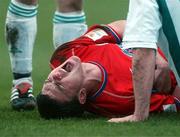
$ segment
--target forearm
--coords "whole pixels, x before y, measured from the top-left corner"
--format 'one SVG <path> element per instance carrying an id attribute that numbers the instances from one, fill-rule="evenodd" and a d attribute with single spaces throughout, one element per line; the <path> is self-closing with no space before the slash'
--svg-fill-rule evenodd
<path id="1" fill-rule="evenodd" d="M 137 49 L 134 51 L 133 64 L 133 83 L 135 99 L 135 110 L 134 115 L 137 119 L 138 120 L 143 120 L 147 118 L 149 114 L 150 99 L 152 87 L 153 87 L 153 83 L 155 70 L 155 51 L 152 49 Z"/>

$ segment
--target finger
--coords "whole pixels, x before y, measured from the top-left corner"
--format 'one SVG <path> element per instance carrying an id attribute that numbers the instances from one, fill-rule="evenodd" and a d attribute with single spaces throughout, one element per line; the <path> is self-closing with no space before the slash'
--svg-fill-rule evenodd
<path id="1" fill-rule="evenodd" d="M 110 122 L 115 123 L 124 122 L 123 118 L 113 118 L 107 121 Z"/>

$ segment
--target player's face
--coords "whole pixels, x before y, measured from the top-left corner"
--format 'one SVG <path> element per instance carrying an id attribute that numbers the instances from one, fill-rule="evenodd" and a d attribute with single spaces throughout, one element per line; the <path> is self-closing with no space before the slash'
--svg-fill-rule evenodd
<path id="1" fill-rule="evenodd" d="M 77 96 L 78 92 L 81 88 L 84 78 L 83 74 L 83 70 L 81 61 L 78 57 L 74 56 L 72 56 L 61 65 L 52 71 L 49 75 L 43 86 L 43 90 L 42 88 L 43 94 L 44 94 L 48 95 L 58 101 L 65 102 L 69 101 L 73 98 Z"/>

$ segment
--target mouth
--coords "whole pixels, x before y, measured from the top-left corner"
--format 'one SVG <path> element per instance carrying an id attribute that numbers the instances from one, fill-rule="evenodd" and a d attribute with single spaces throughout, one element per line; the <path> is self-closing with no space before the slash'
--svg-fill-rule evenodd
<path id="1" fill-rule="evenodd" d="M 73 68 L 74 65 L 70 62 L 66 62 L 62 67 L 63 70 L 67 72 L 71 72 Z"/>
<path id="2" fill-rule="evenodd" d="M 71 71 L 77 67 L 75 66 L 79 66 L 78 65 L 81 61 L 79 57 L 74 56 L 70 57 L 66 62 L 65 60 L 64 65 L 63 63 L 61 67 L 62 69 L 62 70 L 69 73 L 69 72 L 73 72 Z"/>

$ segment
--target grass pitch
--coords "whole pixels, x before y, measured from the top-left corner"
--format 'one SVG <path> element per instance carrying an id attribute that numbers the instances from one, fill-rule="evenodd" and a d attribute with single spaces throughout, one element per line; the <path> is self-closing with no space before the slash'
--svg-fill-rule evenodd
<path id="1" fill-rule="evenodd" d="M 7 0 L 1 0 L 0 7 L 0 137 L 54 137 L 58 136 L 83 137 L 101 137 L 134 136 L 141 137 L 150 136 L 161 136 L 165 137 L 170 136 L 180 136 L 180 114 L 175 113 L 161 114 L 152 115 L 148 121 L 136 123 L 125 123 L 121 124 L 109 123 L 107 122 L 108 118 L 103 118 L 97 117 L 93 115 L 86 115 L 81 118 L 77 118 L 57 120 L 50 120 L 48 121 L 40 118 L 37 110 L 26 112 L 16 112 L 11 109 L 9 102 L 10 92 L 12 84 L 11 82 L 12 78 L 8 53 L 7 47 L 5 43 L 4 30 L 4 25 L 6 13 L 8 2 Z M 34 91 L 36 96 L 42 88 L 42 84 L 47 75 L 50 71 L 48 64 L 51 55 L 53 51 L 52 38 L 52 21 L 55 5 L 53 1 L 43 0 L 39 2 L 38 25 L 38 33 L 35 45 L 33 57 L 33 69 Z M 85 0 L 85 9 L 87 17 L 87 21 L 89 25 L 103 23 L 108 23 L 115 20 L 121 19 L 125 19 L 127 14 L 128 4 L 128 0 Z"/>

